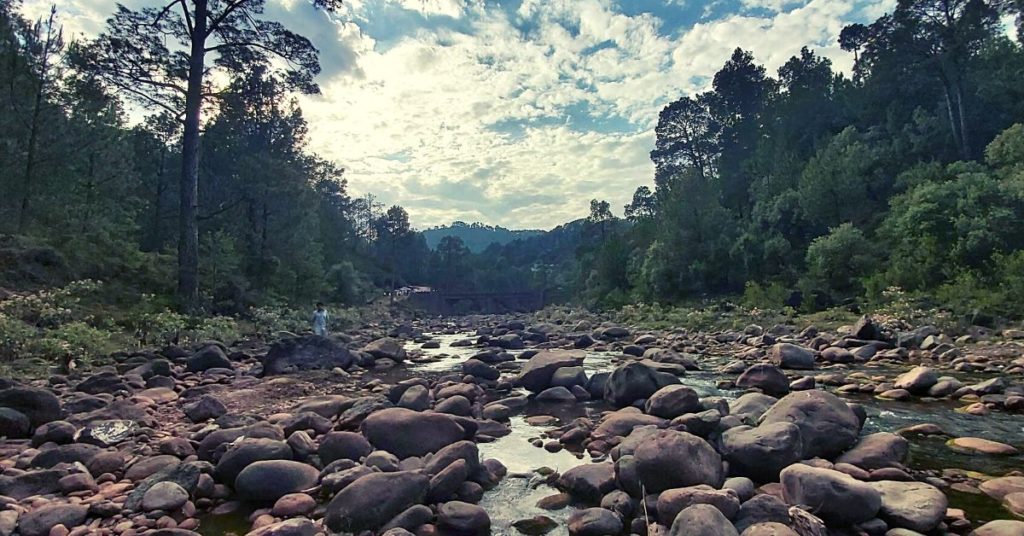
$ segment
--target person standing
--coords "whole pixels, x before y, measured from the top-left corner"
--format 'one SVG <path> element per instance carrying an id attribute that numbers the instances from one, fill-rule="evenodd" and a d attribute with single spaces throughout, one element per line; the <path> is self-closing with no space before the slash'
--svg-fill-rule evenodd
<path id="1" fill-rule="evenodd" d="M 312 317 L 312 325 L 314 333 L 319 336 L 327 336 L 327 328 L 329 320 L 329 315 L 325 308 L 323 303 L 318 302 Z"/>

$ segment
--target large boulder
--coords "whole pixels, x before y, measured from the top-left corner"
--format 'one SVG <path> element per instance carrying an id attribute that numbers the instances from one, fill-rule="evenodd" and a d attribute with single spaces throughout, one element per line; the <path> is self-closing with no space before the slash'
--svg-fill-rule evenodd
<path id="1" fill-rule="evenodd" d="M 215 344 L 211 344 L 202 348 L 189 357 L 186 363 L 186 370 L 189 372 L 202 372 L 214 368 L 232 369 L 232 364 L 220 346 Z"/>
<path id="2" fill-rule="evenodd" d="M 880 432 L 863 437 L 851 450 L 844 453 L 836 459 L 836 463 L 848 463 L 869 470 L 879 469 L 889 467 L 901 467 L 909 453 L 909 442 L 903 437 L 894 433 Z"/>
<path id="3" fill-rule="evenodd" d="M 197 453 L 200 460 L 213 461 L 220 455 L 222 446 L 243 437 L 254 438 L 266 438 L 284 440 L 283 430 L 278 426 L 265 422 L 260 422 L 247 426 L 221 429 L 210 433 L 201 440 L 197 449 Z"/>
<path id="4" fill-rule="evenodd" d="M 599 503 L 602 497 L 615 488 L 615 472 L 613 464 L 609 462 L 585 464 L 569 469 L 560 476 L 559 485 L 576 497 L 594 504 Z"/>
<path id="5" fill-rule="evenodd" d="M 679 383 L 678 378 L 671 374 L 657 371 L 640 363 L 629 363 L 618 367 L 611 373 L 605 385 L 604 399 L 615 407 L 623 407 L 628 406 L 639 400 L 648 398 L 665 386 Z"/>
<path id="6" fill-rule="evenodd" d="M 668 536 L 738 536 L 737 530 L 719 509 L 709 504 L 696 504 L 681 511 L 675 518 L 671 525 Z"/>
<path id="7" fill-rule="evenodd" d="M 724 478 L 721 457 L 709 443 L 699 437 L 688 433 L 670 430 L 662 430 L 652 434 L 634 452 L 634 457 L 638 479 L 648 493 L 655 493 L 670 489 L 705 484 L 716 488 L 721 486 Z"/>
<path id="8" fill-rule="evenodd" d="M 464 438 L 466 433 L 463 427 L 453 418 L 446 414 L 413 411 L 405 408 L 388 408 L 373 413 L 362 422 L 362 430 L 367 439 L 377 448 L 392 453 L 402 459 L 412 456 L 421 456 L 441 449 Z"/>
<path id="9" fill-rule="evenodd" d="M 31 460 L 31 466 L 39 468 L 51 468 L 63 463 L 80 463 L 87 466 L 90 460 L 101 452 L 101 448 L 92 444 L 80 443 L 74 443 L 54 447 L 40 452 Z"/>
<path id="10" fill-rule="evenodd" d="M 922 366 L 918 366 L 897 377 L 893 386 L 898 389 L 905 389 L 911 393 L 920 395 L 927 394 L 929 389 L 939 381 L 939 375 L 931 368 Z"/>
<path id="11" fill-rule="evenodd" d="M 199 463 L 193 462 L 185 462 L 166 468 L 150 476 L 141 482 L 136 483 L 135 487 L 129 494 L 124 506 L 128 510 L 139 510 L 146 493 L 153 487 L 163 482 L 173 482 L 191 494 L 197 488 L 201 473 L 201 467 Z"/>
<path id="12" fill-rule="evenodd" d="M 492 366 L 477 359 L 470 358 L 462 364 L 462 373 L 486 380 L 497 380 L 500 376 L 500 372 Z"/>
<path id="13" fill-rule="evenodd" d="M 800 429 L 803 446 L 803 459 L 821 457 L 831 459 L 853 446 L 857 440 L 861 429 L 861 421 L 854 412 L 845 402 L 834 395 L 822 390 L 810 390 L 792 393 L 782 398 L 762 416 L 762 424 L 785 422 L 793 423 Z"/>
<path id="14" fill-rule="evenodd" d="M 929 533 L 937 528 L 944 518 L 948 505 L 947 497 L 941 490 L 923 482 L 880 481 L 869 483 L 881 496 L 881 509 L 879 515 L 891 528 L 903 528 L 922 533 Z"/>
<path id="15" fill-rule="evenodd" d="M 878 340 L 884 340 L 883 334 L 877 325 L 873 321 L 871 317 L 864 315 L 854 325 L 851 330 L 851 335 L 856 339 L 869 341 Z"/>
<path id="16" fill-rule="evenodd" d="M 729 403 L 729 414 L 737 416 L 746 421 L 755 422 L 772 406 L 779 400 L 777 398 L 761 393 L 751 392 L 742 395 Z"/>
<path id="17" fill-rule="evenodd" d="M 299 462 L 288 460 L 264 460 L 250 464 L 238 474 L 234 486 L 240 498 L 257 504 L 272 505 L 283 496 L 312 488 L 316 485 L 319 477 L 319 471 L 312 466 Z"/>
<path id="18" fill-rule="evenodd" d="M 410 507 L 423 501 L 429 489 L 430 478 L 423 474 L 407 471 L 387 473 L 374 473 L 363 476 L 341 490 L 326 507 L 325 524 L 334 532 L 357 532 L 379 527 Z"/>
<path id="19" fill-rule="evenodd" d="M 293 456 L 292 449 L 286 442 L 267 438 L 246 438 L 232 444 L 219 460 L 214 473 L 218 480 L 230 486 L 234 486 L 236 478 L 247 467 L 253 463 L 264 460 L 291 460 Z"/>
<path id="20" fill-rule="evenodd" d="M 406 360 L 407 354 L 401 341 L 397 339 L 384 337 L 373 341 L 364 346 L 362 351 L 371 355 L 375 358 L 385 358 L 400 362 Z"/>
<path id="21" fill-rule="evenodd" d="M 108 371 L 104 371 L 90 375 L 75 386 L 76 391 L 94 395 L 103 393 L 112 394 L 121 391 L 131 391 L 131 389 L 120 375 L 115 372 Z"/>
<path id="22" fill-rule="evenodd" d="M 800 429 L 797 425 L 787 422 L 765 423 L 755 428 L 747 426 L 734 427 L 722 433 L 722 455 L 729 463 L 733 473 L 745 476 L 760 482 L 776 482 L 781 470 L 802 459 L 803 451 L 803 443 Z"/>
<path id="23" fill-rule="evenodd" d="M 55 493 L 60 490 L 59 480 L 68 475 L 67 465 L 52 469 L 30 471 L 15 475 L 0 475 L 0 494 L 17 500 L 21 500 L 31 496 Z"/>
<path id="24" fill-rule="evenodd" d="M 571 536 L 616 536 L 622 533 L 623 527 L 622 519 L 615 513 L 607 509 L 601 508 L 588 508 L 575 511 L 568 517 L 568 531 Z"/>
<path id="25" fill-rule="evenodd" d="M 672 419 L 684 414 L 698 412 L 703 409 L 696 391 L 689 387 L 677 384 L 665 386 L 649 397 L 645 405 L 645 413 L 667 419 Z"/>
<path id="26" fill-rule="evenodd" d="M 612 413 L 605 416 L 591 435 L 592 439 L 599 440 L 629 435 L 632 430 L 638 426 L 654 425 L 659 426 L 663 425 L 667 422 L 659 417 L 644 414 L 638 411 L 634 408 L 626 408 Z"/>
<path id="27" fill-rule="evenodd" d="M 681 511 L 696 504 L 707 504 L 715 507 L 728 519 L 734 519 L 741 506 L 740 499 L 734 490 L 718 490 L 705 485 L 670 489 L 663 492 L 657 497 L 657 513 L 659 521 L 668 527 Z"/>
<path id="28" fill-rule="evenodd" d="M 320 443 L 318 453 L 322 463 L 326 465 L 340 459 L 346 459 L 358 462 L 373 451 L 373 446 L 361 434 L 353 432 L 330 432 L 323 437 Z"/>
<path id="29" fill-rule="evenodd" d="M 514 384 L 533 392 L 538 393 L 550 387 L 552 378 L 556 370 L 560 368 L 577 366 L 582 363 L 586 356 L 584 351 L 549 350 L 540 352 L 530 358 L 524 366 Z"/>
<path id="30" fill-rule="evenodd" d="M 12 408 L 0 407 L 0 436 L 10 439 L 28 438 L 31 427 L 30 419 L 22 413 Z"/>
<path id="31" fill-rule="evenodd" d="M 197 399 L 183 405 L 182 409 L 186 416 L 194 423 L 203 422 L 210 419 L 215 419 L 227 413 L 227 407 L 218 399 L 209 395 L 203 395 Z"/>
<path id="32" fill-rule="evenodd" d="M 736 386 L 743 389 L 754 388 L 758 389 L 768 396 L 779 397 L 788 394 L 790 390 L 790 382 L 783 372 L 776 366 L 768 364 L 757 364 L 748 368 L 740 375 L 736 381 Z"/>
<path id="33" fill-rule="evenodd" d="M 90 506 L 83 504 L 52 504 L 36 509 L 21 516 L 18 523 L 19 533 L 23 536 L 48 536 L 56 525 L 62 525 L 66 528 L 72 528 L 80 526 L 86 519 Z"/>
<path id="34" fill-rule="evenodd" d="M 488 513 L 480 506 L 460 501 L 450 501 L 438 507 L 438 525 L 444 534 L 450 534 L 460 536 L 470 536 L 480 534 L 489 534 L 491 523 Z"/>
<path id="35" fill-rule="evenodd" d="M 827 523 L 839 525 L 851 525 L 861 523 L 875 518 L 881 508 L 881 494 L 868 484 L 860 481 L 844 473 L 830 469 L 818 468 L 798 463 L 784 469 L 780 475 L 784 500 L 791 505 L 804 507 Z"/>
<path id="36" fill-rule="evenodd" d="M 0 407 L 10 408 L 19 412 L 27 417 L 33 429 L 43 424 L 61 419 L 63 415 L 60 400 L 50 391 L 43 389 L 28 387 L 13 387 L 6 389 L 0 390 Z"/>
<path id="37" fill-rule="evenodd" d="M 815 353 L 813 350 L 800 346 L 788 343 L 778 343 L 771 348 L 771 358 L 773 362 L 781 368 L 786 369 L 809 370 L 813 369 L 815 365 Z"/>
<path id="38" fill-rule="evenodd" d="M 330 370 L 336 368 L 347 369 L 351 367 L 355 360 L 349 350 L 339 342 L 331 338 L 313 335 L 309 336 L 287 338 L 276 341 L 272 344 L 267 354 L 261 359 L 264 375 L 272 375 L 298 371 L 315 370 Z"/>

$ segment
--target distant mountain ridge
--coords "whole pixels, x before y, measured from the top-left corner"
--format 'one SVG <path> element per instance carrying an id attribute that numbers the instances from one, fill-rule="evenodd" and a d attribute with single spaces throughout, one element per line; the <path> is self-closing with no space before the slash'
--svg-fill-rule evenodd
<path id="1" fill-rule="evenodd" d="M 545 234 L 543 230 L 511 230 L 503 227 L 486 225 L 481 223 L 468 223 L 457 221 L 448 226 L 442 226 L 426 229 L 422 233 L 429 247 L 434 250 L 442 239 L 447 236 L 459 237 L 467 247 L 474 253 L 478 253 L 484 250 L 493 243 L 504 245 L 516 240 L 528 238 Z"/>

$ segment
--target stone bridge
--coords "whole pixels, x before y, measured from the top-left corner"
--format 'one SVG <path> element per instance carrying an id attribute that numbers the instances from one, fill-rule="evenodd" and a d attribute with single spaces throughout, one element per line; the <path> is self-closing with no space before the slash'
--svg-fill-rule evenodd
<path id="1" fill-rule="evenodd" d="M 472 292 L 446 291 L 432 291 L 434 292 L 412 294 L 409 298 L 409 302 L 414 306 L 432 313 L 446 315 L 481 313 L 493 313 L 528 312 L 538 310 L 544 307 L 544 291 Z"/>

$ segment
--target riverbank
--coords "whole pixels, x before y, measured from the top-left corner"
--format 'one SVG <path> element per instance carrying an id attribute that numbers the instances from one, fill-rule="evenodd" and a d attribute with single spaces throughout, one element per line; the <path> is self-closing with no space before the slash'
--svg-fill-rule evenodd
<path id="1" fill-rule="evenodd" d="M 393 534 L 539 533 L 604 534 L 688 534 L 702 525 L 712 534 L 812 534 L 819 520 L 835 533 L 882 534 L 898 528 L 925 534 L 1013 534 L 979 528 L 994 520 L 1016 530 L 1024 478 L 1016 473 L 1024 440 L 1023 346 L 1016 332 L 990 333 L 981 329 L 954 339 L 926 327 L 895 329 L 882 322 L 863 322 L 835 330 L 749 325 L 737 330 L 695 331 L 604 324 L 584 314 L 555 318 L 548 312 L 540 317 L 469 317 L 356 328 L 328 339 L 297 337 L 270 343 L 246 339 L 227 346 L 216 342 L 119 354 L 115 365 L 69 376 L 57 375 L 0 390 L 6 439 L 0 447 L 0 494 L 10 498 L 0 516 L 0 533 L 43 534 L 303 534 L 390 529 Z"/>

